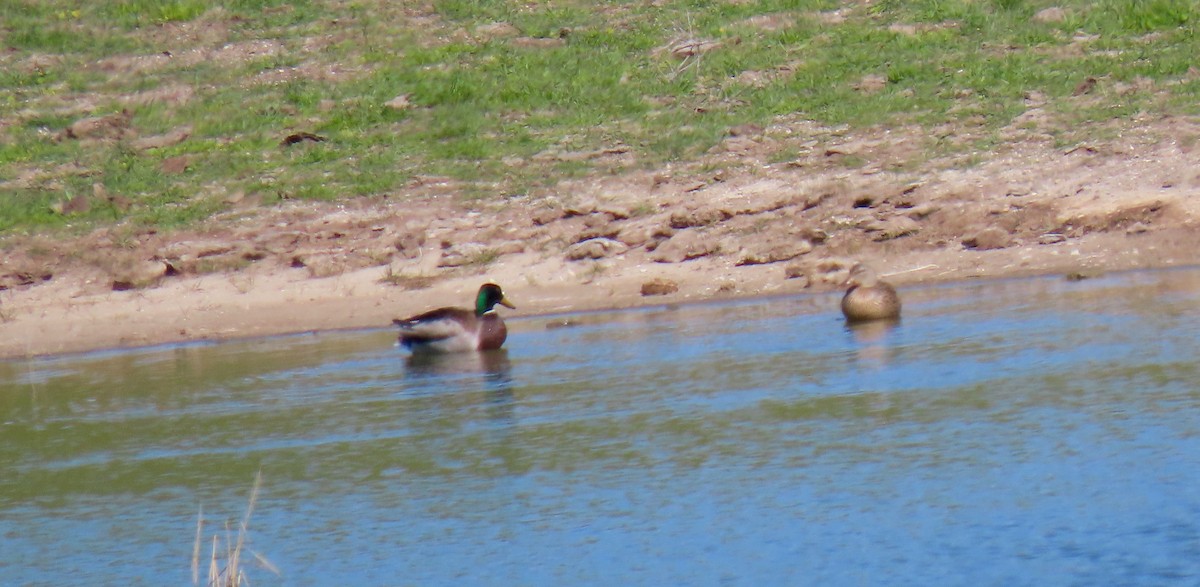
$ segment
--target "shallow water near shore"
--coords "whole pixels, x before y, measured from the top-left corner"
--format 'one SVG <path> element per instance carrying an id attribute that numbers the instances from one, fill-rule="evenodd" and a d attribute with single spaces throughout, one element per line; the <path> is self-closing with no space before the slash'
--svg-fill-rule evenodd
<path id="1" fill-rule="evenodd" d="M 1200 270 L 1125 273 L 1078 282 L 1047 278 L 965 283 L 903 290 L 906 316 L 899 325 L 846 329 L 833 294 L 513 320 L 507 351 L 432 359 L 407 356 L 389 331 L 344 332 L 0 362 L 0 576 L 6 585 L 188 584 L 198 508 L 203 507 L 208 538 L 240 520 L 257 470 L 263 481 L 247 544 L 281 570 L 278 576 L 250 561 L 246 569 L 254 585 L 776 585 L 1174 584 L 1200 582 Z"/>

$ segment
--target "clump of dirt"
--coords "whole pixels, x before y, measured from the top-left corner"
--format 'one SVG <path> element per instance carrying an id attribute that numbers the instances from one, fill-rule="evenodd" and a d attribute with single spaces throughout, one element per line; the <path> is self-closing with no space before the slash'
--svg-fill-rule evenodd
<path id="1" fill-rule="evenodd" d="M 131 127 L 132 113 L 127 110 L 107 115 L 84 118 L 73 123 L 66 128 L 58 138 L 62 139 L 122 139 L 132 134 Z"/>

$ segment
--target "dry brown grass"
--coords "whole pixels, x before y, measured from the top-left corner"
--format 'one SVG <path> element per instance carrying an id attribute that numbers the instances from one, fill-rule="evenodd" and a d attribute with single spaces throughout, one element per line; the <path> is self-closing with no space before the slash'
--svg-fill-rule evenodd
<path id="1" fill-rule="evenodd" d="M 225 521 L 223 543 L 221 533 L 213 533 L 212 544 L 205 587 L 237 587 L 249 584 L 243 564 L 243 551 L 245 547 L 249 521 L 257 501 L 262 479 L 261 470 L 256 476 L 246 509 L 236 535 L 232 535 L 228 520 Z M 200 585 L 201 544 L 203 539 L 204 516 L 202 506 L 198 514 L 192 561 L 192 576 L 194 585 Z M 278 575 L 280 571 L 271 562 L 258 553 L 251 550 L 249 552 L 261 566 Z"/>

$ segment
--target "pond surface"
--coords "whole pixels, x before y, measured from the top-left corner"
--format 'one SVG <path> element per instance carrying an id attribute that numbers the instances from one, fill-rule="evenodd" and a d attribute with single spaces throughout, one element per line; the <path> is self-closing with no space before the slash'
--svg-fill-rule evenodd
<path id="1" fill-rule="evenodd" d="M 246 569 L 254 585 L 996 585 L 1198 584 L 1200 578 L 1200 271 L 1127 273 L 1075 283 L 1056 278 L 984 282 L 905 290 L 905 320 L 893 329 L 846 330 L 837 313 L 837 296 L 822 295 L 510 321 L 508 352 L 413 362 L 385 329 L 158 348 L 0 363 L 0 583 L 7 585 L 189 585 L 198 510 L 203 506 L 205 544 L 241 518 L 257 471 L 263 478 L 246 545 L 280 569 L 278 576 L 251 560 Z"/>

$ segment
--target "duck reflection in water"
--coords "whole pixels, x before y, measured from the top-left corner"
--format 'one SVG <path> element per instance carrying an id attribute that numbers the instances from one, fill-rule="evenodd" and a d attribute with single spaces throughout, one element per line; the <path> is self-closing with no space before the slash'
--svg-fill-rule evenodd
<path id="1" fill-rule="evenodd" d="M 864 322 L 855 322 L 847 323 L 846 327 L 855 341 L 857 348 L 856 352 L 859 362 L 868 367 L 875 369 L 886 367 L 889 362 L 891 353 L 889 337 L 899 324 L 899 319 L 883 319 Z"/>
<path id="2" fill-rule="evenodd" d="M 468 406 L 482 406 L 483 415 L 490 424 L 486 428 L 489 439 L 485 446 L 497 463 L 502 463 L 506 470 L 517 470 L 520 455 L 512 449 L 512 436 L 516 429 L 516 405 L 513 391 L 512 366 L 506 349 L 489 351 L 457 353 L 415 352 L 405 358 L 405 376 L 414 380 L 415 387 L 430 389 L 440 401 L 445 401 L 444 407 L 455 410 L 459 417 L 469 418 L 480 415 Z"/>
<path id="3" fill-rule="evenodd" d="M 511 365 L 506 348 L 487 351 L 454 353 L 426 352 L 414 352 L 405 358 L 406 373 L 410 376 L 421 377 L 438 377 L 468 375 L 482 375 L 485 381 L 492 382 L 511 381 Z"/>

